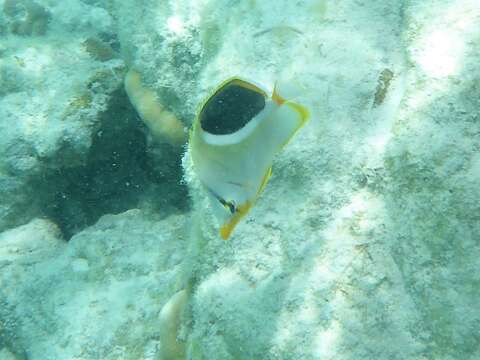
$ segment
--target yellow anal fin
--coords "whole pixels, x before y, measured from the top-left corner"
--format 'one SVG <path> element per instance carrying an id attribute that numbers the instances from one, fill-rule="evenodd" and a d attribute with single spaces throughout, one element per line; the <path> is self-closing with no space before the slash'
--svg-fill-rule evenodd
<path id="1" fill-rule="evenodd" d="M 256 196 L 258 197 L 263 191 L 267 184 L 271 176 L 272 172 L 272 167 L 270 166 L 267 170 L 263 177 L 259 188 Z"/>

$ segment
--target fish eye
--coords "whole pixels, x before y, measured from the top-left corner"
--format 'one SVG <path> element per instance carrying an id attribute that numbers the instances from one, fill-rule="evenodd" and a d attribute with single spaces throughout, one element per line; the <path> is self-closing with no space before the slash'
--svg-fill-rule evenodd
<path id="1" fill-rule="evenodd" d="M 235 213 L 237 209 L 233 200 L 231 201 L 227 201 L 221 198 L 219 199 L 218 199 L 221 204 L 233 214 Z"/>
<path id="2" fill-rule="evenodd" d="M 232 199 L 232 201 L 227 202 L 228 207 L 231 213 L 234 214 L 237 210 L 236 205 L 235 207 L 235 203 Z"/>

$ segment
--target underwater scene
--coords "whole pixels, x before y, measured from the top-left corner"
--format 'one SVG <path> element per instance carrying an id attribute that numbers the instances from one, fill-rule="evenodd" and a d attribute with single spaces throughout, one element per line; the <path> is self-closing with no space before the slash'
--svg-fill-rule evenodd
<path id="1" fill-rule="evenodd" d="M 0 360 L 480 360 L 480 0 L 0 0 Z"/>

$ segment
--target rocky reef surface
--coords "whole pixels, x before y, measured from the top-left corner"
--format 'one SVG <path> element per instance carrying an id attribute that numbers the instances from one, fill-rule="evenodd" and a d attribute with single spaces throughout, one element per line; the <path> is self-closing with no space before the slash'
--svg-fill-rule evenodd
<path id="1" fill-rule="evenodd" d="M 480 164 L 480 11 L 477 0 L 341 1 L 319 0 L 286 1 L 148 0 L 136 1 L 52 0 L 0 0 L 0 325 L 0 359 L 224 359 L 392 359 L 480 359 Z M 190 126 L 200 101 L 220 82 L 234 74 L 273 88 L 275 80 L 294 78 L 305 87 L 300 101 L 311 110 L 311 120 L 275 160 L 272 179 L 254 208 L 227 243 L 210 233 L 208 221 L 197 217 L 201 204 L 190 204 L 180 165 L 183 147 L 168 140 L 168 130 L 152 131 L 151 116 L 168 117 L 171 124 Z M 134 95 L 123 87 L 128 69 L 141 76 L 142 90 Z M 153 112 L 138 105 L 145 93 L 156 101 Z M 194 248 L 201 236 L 202 248 Z"/>

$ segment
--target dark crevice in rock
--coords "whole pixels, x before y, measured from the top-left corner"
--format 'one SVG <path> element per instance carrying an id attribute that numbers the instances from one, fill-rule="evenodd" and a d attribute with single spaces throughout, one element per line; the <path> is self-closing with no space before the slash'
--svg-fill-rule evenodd
<path id="1" fill-rule="evenodd" d="M 187 191 L 185 186 L 180 184 L 182 173 L 178 151 L 166 146 L 156 150 L 162 153 L 162 164 L 155 166 L 155 155 L 148 145 L 145 127 L 130 104 L 129 100 L 122 87 L 112 95 L 108 110 L 101 115 L 101 124 L 92 140 L 92 144 L 85 165 L 54 170 L 39 183 L 38 187 L 45 198 L 44 215 L 56 222 L 67 239 L 98 220 L 104 214 L 120 213 L 129 209 L 147 206 L 158 212 L 167 215 L 173 212 L 185 211 L 188 206 Z"/>

